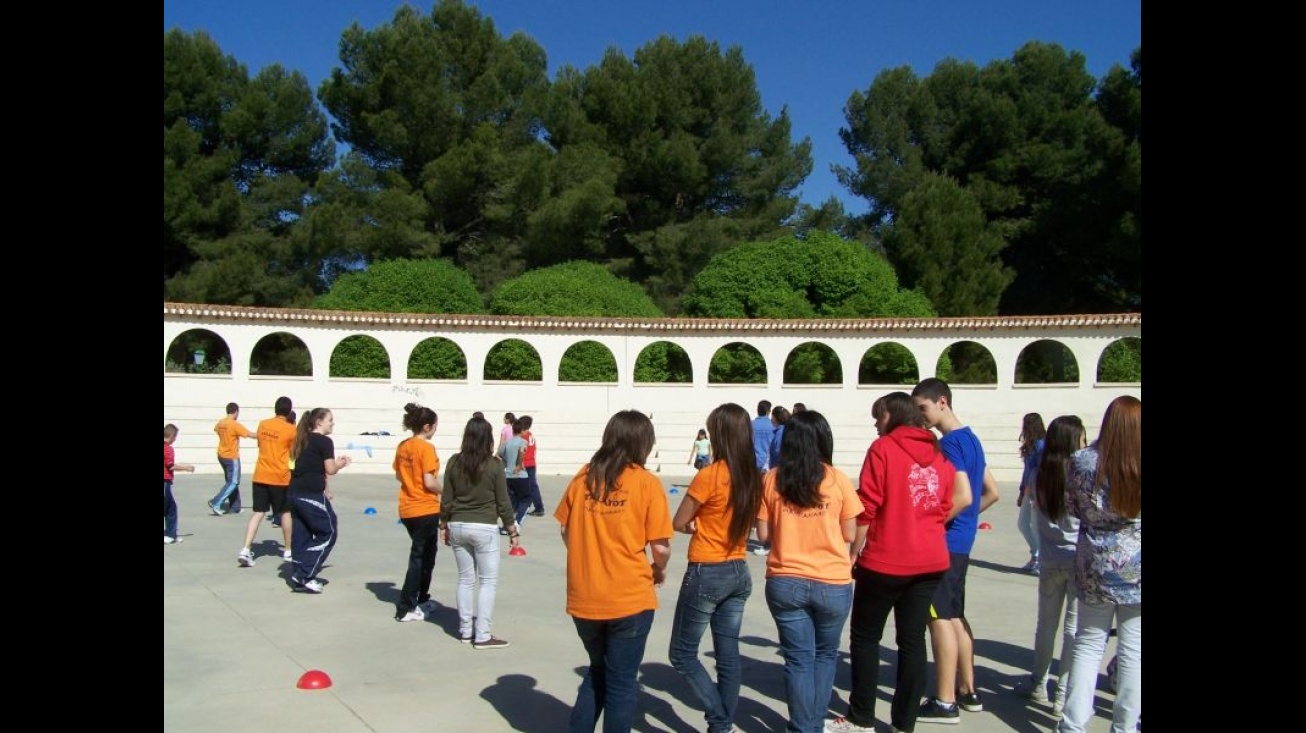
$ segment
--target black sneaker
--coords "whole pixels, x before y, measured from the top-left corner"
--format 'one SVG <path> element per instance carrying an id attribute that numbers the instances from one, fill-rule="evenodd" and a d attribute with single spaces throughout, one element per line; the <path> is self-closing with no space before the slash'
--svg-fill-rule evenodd
<path id="1" fill-rule="evenodd" d="M 971 712 L 983 712 L 983 707 L 979 692 L 977 691 L 971 693 L 959 694 L 957 702 L 962 709 Z"/>
<path id="2" fill-rule="evenodd" d="M 925 723 L 958 724 L 960 719 L 960 710 L 956 704 L 948 704 L 940 702 L 937 698 L 930 698 L 920 706 L 917 721 Z"/>
<path id="3" fill-rule="evenodd" d="M 542 510 L 537 511 L 533 511 L 529 513 L 530 516 L 541 517 L 545 516 L 545 512 Z"/>
<path id="4" fill-rule="evenodd" d="M 502 649 L 506 648 L 510 645 L 507 641 L 491 636 L 488 640 L 481 642 L 472 641 L 472 645 L 475 650 L 487 650 Z"/>

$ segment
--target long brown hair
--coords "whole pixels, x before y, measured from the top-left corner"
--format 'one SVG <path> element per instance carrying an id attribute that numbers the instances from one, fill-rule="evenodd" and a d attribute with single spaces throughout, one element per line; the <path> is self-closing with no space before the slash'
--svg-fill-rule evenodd
<path id="1" fill-rule="evenodd" d="M 1108 486 L 1108 498 L 1111 509 L 1126 518 L 1132 519 L 1141 515 L 1141 399 L 1122 394 L 1111 402 L 1105 411 L 1098 439 L 1095 444 L 1098 457 L 1095 486 Z"/>
<path id="2" fill-rule="evenodd" d="M 296 435 L 291 447 L 290 456 L 292 460 L 296 460 L 307 448 L 310 433 L 314 431 L 318 423 L 332 412 L 327 408 L 319 407 L 308 411 L 301 417 L 296 427 Z"/>
<path id="3" fill-rule="evenodd" d="M 478 482 L 486 468 L 491 464 L 494 448 L 494 436 L 492 426 L 485 418 L 473 416 L 466 424 L 462 438 L 460 452 L 451 458 L 447 471 L 459 475 L 470 483 Z"/>
<path id="4" fill-rule="evenodd" d="M 591 499 L 598 501 L 606 500 L 609 494 L 617 488 L 617 480 L 630 464 L 643 466 L 655 442 L 655 433 L 651 420 L 644 414 L 634 410 L 626 410 L 614 414 L 605 427 L 601 446 L 591 458 L 585 480 L 588 493 Z"/>
<path id="5" fill-rule="evenodd" d="M 751 419 L 746 409 L 736 403 L 725 403 L 712 410 L 706 421 L 714 454 L 717 461 L 725 461 L 729 471 L 731 488 L 729 501 L 731 514 L 728 527 L 728 539 L 731 547 L 744 544 L 755 521 L 760 507 L 762 491 L 762 478 L 756 464 Z"/>
<path id="6" fill-rule="evenodd" d="M 1065 493 L 1067 472 L 1072 454 L 1081 449 L 1085 433 L 1083 422 L 1079 417 L 1071 415 L 1056 417 L 1046 429 L 1044 448 L 1039 459 L 1035 481 L 1035 494 L 1038 507 L 1050 520 L 1059 521 L 1067 512 Z"/>
<path id="7" fill-rule="evenodd" d="M 1026 459 L 1034 452 L 1037 441 L 1046 437 L 1047 430 L 1045 429 L 1043 419 L 1039 413 L 1026 413 L 1023 418 L 1021 433 L 1019 437 L 1020 445 L 1019 451 L 1022 459 Z"/>

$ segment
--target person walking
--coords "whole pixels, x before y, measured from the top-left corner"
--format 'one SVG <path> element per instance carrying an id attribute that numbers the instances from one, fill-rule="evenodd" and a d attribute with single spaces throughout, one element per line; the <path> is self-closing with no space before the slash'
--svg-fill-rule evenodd
<path id="1" fill-rule="evenodd" d="M 531 507 L 530 477 L 524 465 L 527 443 L 521 436 L 523 429 L 522 423 L 518 420 L 511 424 L 511 436 L 498 451 L 498 456 L 502 463 L 507 482 L 509 496 L 514 508 L 515 520 L 519 532 Z"/>
<path id="2" fill-rule="evenodd" d="M 174 544 L 184 541 L 178 535 L 178 512 L 172 489 L 175 471 L 194 472 L 195 468 L 192 464 L 175 464 L 175 451 L 172 446 L 179 432 L 177 425 L 169 423 L 163 427 L 163 475 L 164 513 L 164 544 Z"/>
<path id="3" fill-rule="evenodd" d="M 431 439 L 437 427 L 438 417 L 431 408 L 409 402 L 404 408 L 403 426 L 412 434 L 397 446 L 392 466 L 399 484 L 398 497 L 398 515 L 410 537 L 410 548 L 405 576 L 396 610 L 395 619 L 401 622 L 421 621 L 434 609 L 430 589 L 440 539 L 441 509 L 441 490 L 438 478 L 440 460 Z"/>
<path id="4" fill-rule="evenodd" d="M 695 439 L 691 447 L 691 453 L 688 461 L 696 470 L 700 470 L 711 463 L 711 443 L 706 429 L 699 429 Z"/>
<path id="5" fill-rule="evenodd" d="M 1022 420 L 1022 429 L 1019 437 L 1020 447 L 1019 451 L 1024 465 L 1016 503 L 1020 510 L 1018 516 L 1018 528 L 1026 542 L 1029 550 L 1029 560 L 1021 570 L 1038 575 L 1040 565 L 1040 557 L 1039 534 L 1036 530 L 1032 509 L 1032 492 L 1030 488 L 1038 466 L 1040 454 L 1043 449 L 1046 433 L 1043 419 L 1039 413 L 1027 413 Z"/>
<path id="6" fill-rule="evenodd" d="M 1061 717 L 1064 707 L 1066 684 L 1077 626 L 1078 602 L 1073 579 L 1076 548 L 1079 532 L 1079 520 L 1067 511 L 1066 478 L 1072 455 L 1086 446 L 1086 432 L 1081 419 L 1076 416 L 1060 416 L 1047 427 L 1045 442 L 1035 474 L 1030 480 L 1026 501 L 1032 505 L 1035 529 L 1040 539 L 1040 568 L 1038 586 L 1038 607 L 1034 648 L 1034 660 L 1029 678 L 1017 685 L 1016 691 L 1039 703 L 1049 703 L 1048 684 L 1057 627 L 1062 627 L 1062 645 L 1056 689 L 1051 699 L 1053 716 Z"/>
<path id="7" fill-rule="evenodd" d="M 260 422 L 256 429 L 258 455 L 252 480 L 254 500 L 253 512 L 247 524 L 243 545 L 237 556 L 238 564 L 243 567 L 252 567 L 256 564 L 251 546 L 265 514 L 271 510 L 275 526 L 279 524 L 283 536 L 282 561 L 290 563 L 293 527 L 290 512 L 288 490 L 291 482 L 290 453 L 296 434 L 296 426 L 291 417 L 293 409 L 290 397 L 281 396 L 274 402 L 274 416 Z"/>
<path id="8" fill-rule="evenodd" d="M 781 448 L 781 465 L 768 473 L 764 480 L 764 493 L 757 520 L 758 538 L 772 543 L 767 559 L 765 597 L 778 631 L 779 644 L 784 657 L 785 696 L 788 707 L 787 731 L 791 733 L 820 733 L 833 686 L 840 640 L 852 603 L 850 544 L 856 533 L 856 518 L 864 509 L 848 477 L 832 465 L 833 438 L 827 421 L 819 412 L 810 410 L 790 416 Z"/>
<path id="9" fill-rule="evenodd" d="M 326 408 L 319 407 L 306 412 L 298 423 L 290 457 L 294 464 L 288 493 L 293 521 L 292 550 L 293 573 L 291 583 L 294 589 L 316 594 L 323 592 L 324 584 L 317 578 L 338 539 L 338 525 L 336 513 L 331 503 L 333 497 L 327 486 L 327 476 L 334 475 L 352 462 L 349 455 L 336 456 L 333 442 L 330 438 L 334 425 L 333 412 Z"/>
<path id="10" fill-rule="evenodd" d="M 536 438 L 533 432 L 533 418 L 527 414 L 518 418 L 522 426 L 521 438 L 527 443 L 523 455 L 523 465 L 529 477 L 529 487 L 531 499 L 531 508 L 529 512 L 529 516 L 541 517 L 545 515 L 545 508 L 537 476 Z"/>
<path id="11" fill-rule="evenodd" d="M 1115 398 L 1105 410 L 1097 442 L 1073 455 L 1068 469 L 1066 498 L 1069 513 L 1081 520 L 1075 559 L 1075 580 L 1079 601 L 1078 625 L 1072 653 L 1064 713 L 1057 729 L 1060 733 L 1083 733 L 1094 714 L 1098 674 L 1113 620 L 1117 630 L 1116 698 L 1112 707 L 1111 733 L 1132 733 L 1138 727 L 1141 706 L 1141 399 L 1127 395 Z"/>
<path id="12" fill-rule="evenodd" d="M 226 406 L 226 416 L 215 424 L 214 431 L 218 435 L 217 457 L 224 473 L 224 483 L 208 504 L 210 511 L 219 516 L 226 512 L 234 514 L 240 513 L 242 505 L 239 487 L 241 476 L 241 468 L 239 439 L 254 437 L 253 433 L 239 422 L 239 404 L 230 401 Z M 229 507 L 224 510 L 223 504 L 229 501 Z"/>
<path id="13" fill-rule="evenodd" d="M 752 591 L 751 574 L 745 560 L 746 542 L 760 507 L 762 483 L 753 452 L 748 410 L 732 402 L 716 407 L 706 418 L 717 460 L 699 471 L 692 481 L 672 521 L 674 530 L 689 534 L 688 562 L 677 600 L 669 650 L 669 662 L 685 678 L 703 704 L 709 733 L 731 733 L 739 696 L 742 666 L 739 648 L 739 638 L 745 604 Z M 699 642 L 709 625 L 711 629 L 717 679 L 714 683 L 698 656 Z"/>
<path id="14" fill-rule="evenodd" d="M 926 628 L 933 596 L 950 563 L 945 536 L 945 523 L 972 501 L 970 489 L 941 451 L 934 434 L 925 428 L 923 417 L 907 393 L 895 391 L 873 404 L 873 418 L 883 434 L 868 447 L 860 475 L 858 492 L 864 511 L 857 521 L 857 532 L 853 545 L 855 587 L 851 618 L 851 685 L 848 714 L 825 723 L 826 733 L 873 733 L 879 681 L 880 646 L 890 610 L 894 613 L 896 627 L 897 673 L 889 716 L 893 731 L 913 731 L 927 684 Z"/>
<path id="15" fill-rule="evenodd" d="M 631 730 L 637 712 L 637 675 L 658 603 L 656 589 L 664 584 L 673 530 L 667 499 L 660 479 L 644 467 L 656 441 L 653 424 L 645 414 L 630 410 L 615 413 L 605 427 L 600 448 L 568 485 L 554 515 L 561 526 L 561 538 L 567 549 L 567 609 L 590 661 L 579 688 L 569 721 L 569 733 L 592 733 L 602 715 L 604 733 L 625 733 Z"/>
<path id="16" fill-rule="evenodd" d="M 459 577 L 456 595 L 460 640 L 478 650 L 506 649 L 510 642 L 492 636 L 491 628 L 498 583 L 500 562 L 499 525 L 506 531 L 511 547 L 520 545 L 519 533 L 508 494 L 505 473 L 493 453 L 494 445 L 493 428 L 484 418 L 472 417 L 465 426 L 460 451 L 451 458 L 445 474 L 441 527 L 445 544 L 452 547 L 457 565 Z"/>

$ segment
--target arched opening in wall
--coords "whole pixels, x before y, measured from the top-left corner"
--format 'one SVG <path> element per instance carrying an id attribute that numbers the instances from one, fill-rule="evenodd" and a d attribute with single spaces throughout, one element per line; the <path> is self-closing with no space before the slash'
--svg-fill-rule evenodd
<path id="1" fill-rule="evenodd" d="M 827 345 L 816 342 L 799 344 L 789 354 L 786 359 L 783 372 L 783 380 L 785 384 L 842 384 L 842 364 L 837 354 Z"/>
<path id="2" fill-rule="evenodd" d="M 574 344 L 566 350 L 560 360 L 559 367 L 559 382 L 586 382 L 617 383 L 618 373 L 615 357 L 609 349 L 601 343 L 586 340 Z"/>
<path id="3" fill-rule="evenodd" d="M 1126 383 L 1141 383 L 1141 337 L 1126 337 L 1115 341 L 1105 348 L 1098 362 L 1097 382 Z"/>
<path id="4" fill-rule="evenodd" d="M 542 381 L 542 361 L 537 351 L 528 343 L 519 339 L 507 339 L 496 344 L 487 353 L 483 379 L 488 380 L 511 381 Z"/>
<path id="5" fill-rule="evenodd" d="M 944 351 L 936 366 L 936 376 L 952 384 L 997 384 L 996 361 L 987 348 L 976 342 L 970 341 L 962 341 L 954 344 Z"/>
<path id="6" fill-rule="evenodd" d="M 863 356 L 859 365 L 858 385 L 914 385 L 920 381 L 918 364 L 912 352 L 900 344 L 890 342 L 876 345 L 868 350 Z"/>
<path id="7" fill-rule="evenodd" d="M 347 337 L 337 344 L 330 357 L 329 374 L 330 378 L 369 378 L 388 379 L 390 375 L 389 355 L 383 345 L 374 337 L 359 334 Z"/>
<path id="8" fill-rule="evenodd" d="M 466 380 L 468 375 L 466 355 L 455 342 L 443 337 L 432 337 L 424 340 L 415 347 L 410 355 L 407 367 L 407 379 L 425 379 Z"/>
<path id="9" fill-rule="evenodd" d="M 309 350 L 300 338 L 292 334 L 284 332 L 277 332 L 264 337 L 252 348 L 250 360 L 250 374 L 270 376 L 312 376 L 312 362 Z"/>
<path id="10" fill-rule="evenodd" d="M 1021 352 L 1017 359 L 1015 369 L 1015 384 L 1078 383 L 1079 377 L 1077 362 L 1071 350 L 1059 341 L 1044 339 L 1029 344 Z"/>
<path id="11" fill-rule="evenodd" d="M 662 341 L 648 345 L 640 353 L 636 360 L 634 370 L 634 383 L 692 383 L 692 362 L 682 347 L 673 343 Z"/>
<path id="12" fill-rule="evenodd" d="M 214 332 L 207 329 L 190 329 L 178 335 L 169 346 L 165 356 L 165 373 L 231 374 L 231 357 L 229 348 L 224 339 Z"/>
<path id="13" fill-rule="evenodd" d="M 708 383 L 713 384 L 739 383 L 744 384 L 765 384 L 767 380 L 765 360 L 756 348 L 744 342 L 733 342 L 723 346 L 713 354 L 708 371 Z"/>

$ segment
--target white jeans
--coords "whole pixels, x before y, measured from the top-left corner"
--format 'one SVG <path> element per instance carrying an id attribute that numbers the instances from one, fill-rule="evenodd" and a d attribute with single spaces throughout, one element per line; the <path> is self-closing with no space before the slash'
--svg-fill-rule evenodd
<path id="1" fill-rule="evenodd" d="M 1023 500 L 1018 512 L 1018 528 L 1028 547 L 1031 558 L 1038 559 L 1040 552 L 1040 537 L 1034 523 L 1036 514 L 1033 509 L 1033 497 L 1027 494 Z"/>
<path id="2" fill-rule="evenodd" d="M 1110 729 L 1112 733 L 1134 733 L 1141 713 L 1141 605 L 1092 605 L 1081 601 L 1079 605 L 1078 628 L 1073 650 L 1064 715 L 1057 729 L 1061 733 L 1080 733 L 1085 730 L 1094 713 L 1094 700 L 1109 631 L 1114 617 L 1117 628 L 1117 662 L 1118 666 L 1117 689 Z"/>
<path id="3" fill-rule="evenodd" d="M 487 641 L 491 636 L 490 630 L 499 574 L 500 556 L 498 525 L 460 522 L 451 522 L 449 526 L 451 543 L 457 564 L 459 576 L 456 599 L 460 621 L 459 626 L 460 636 L 464 639 L 472 638 L 477 642 Z M 473 612 L 473 591 L 479 579 L 479 587 Z"/>
<path id="4" fill-rule="evenodd" d="M 1038 613 L 1034 647 L 1035 659 L 1030 678 L 1045 688 L 1048 679 L 1054 650 L 1057 628 L 1062 627 L 1062 646 L 1058 670 L 1058 682 L 1054 699 L 1065 700 L 1067 675 L 1071 664 L 1077 628 L 1077 611 L 1079 603 L 1074 585 L 1074 569 L 1072 564 L 1042 565 L 1038 582 Z M 1065 612 L 1063 624 L 1062 619 L 1063 607 Z"/>

